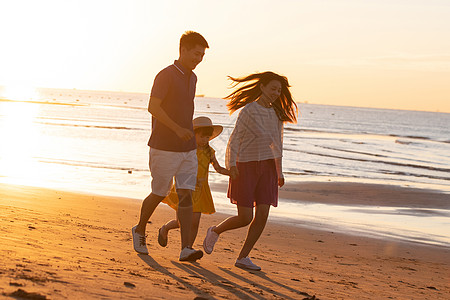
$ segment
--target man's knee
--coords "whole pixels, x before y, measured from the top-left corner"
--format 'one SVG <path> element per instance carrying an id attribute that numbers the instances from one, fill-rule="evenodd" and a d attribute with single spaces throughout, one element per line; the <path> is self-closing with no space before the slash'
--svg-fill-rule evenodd
<path id="1" fill-rule="evenodd" d="M 177 193 L 179 200 L 179 207 L 191 207 L 192 205 L 192 192 L 191 190 L 183 189 L 179 189 L 178 188 Z"/>
<path id="2" fill-rule="evenodd" d="M 159 203 L 165 198 L 164 196 L 160 196 L 153 193 L 151 193 L 144 199 L 144 203 L 145 202 L 149 203 L 147 202 Z"/>

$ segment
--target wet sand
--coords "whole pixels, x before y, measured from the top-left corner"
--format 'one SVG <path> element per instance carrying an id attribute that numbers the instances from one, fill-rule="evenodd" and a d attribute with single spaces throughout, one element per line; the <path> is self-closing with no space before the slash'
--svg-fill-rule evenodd
<path id="1" fill-rule="evenodd" d="M 435 190 L 401 187 L 389 185 L 360 183 L 338 182 L 307 182 L 289 183 L 279 190 L 279 197 L 285 199 L 327 204 L 340 205 L 358 205 L 381 206 L 398 207 L 450 209 L 450 194 Z M 227 184 L 214 183 L 210 187 L 225 193 L 227 189 Z"/>
<path id="2" fill-rule="evenodd" d="M 269 222 L 261 238 L 251 254 L 252 260 L 263 268 L 261 272 L 245 271 L 233 266 L 246 232 L 242 229 L 224 233 L 220 238 L 213 253 L 194 263 L 179 263 L 178 258 L 180 248 L 178 231 L 170 232 L 168 248 L 161 248 L 156 241 L 158 228 L 165 222 L 174 217 L 174 211 L 166 206 L 160 205 L 147 228 L 150 255 L 139 255 L 132 249 L 130 229 L 137 221 L 141 202 L 137 200 L 76 193 L 40 188 L 0 184 L 0 294 L 7 298 L 50 299 L 196 299 L 321 299 L 445 299 L 450 293 L 450 248 L 444 247 L 349 235 L 334 232 L 287 226 Z M 417 207 L 433 207 L 448 208 L 448 195 L 424 190 L 410 190 L 384 186 L 351 184 L 303 183 L 300 189 L 298 185 L 287 185 L 279 196 L 313 202 L 343 204 L 356 198 L 364 205 L 405 205 L 404 198 Z M 200 248 L 207 228 L 227 217 L 217 213 L 203 216 L 195 247 Z"/>

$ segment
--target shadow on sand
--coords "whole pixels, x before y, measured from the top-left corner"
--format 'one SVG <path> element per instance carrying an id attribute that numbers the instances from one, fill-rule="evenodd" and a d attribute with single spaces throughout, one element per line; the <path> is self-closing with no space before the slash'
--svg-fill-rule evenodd
<path id="1" fill-rule="evenodd" d="M 278 282 L 267 276 L 266 272 L 256 271 L 247 271 L 250 273 L 274 284 L 289 291 L 306 297 L 306 299 L 312 298 L 317 299 L 313 296 L 312 296 L 305 292 L 300 291 L 284 284 Z M 244 277 L 233 272 L 225 268 L 219 267 L 219 269 L 241 281 L 246 282 L 251 285 L 267 291 L 274 294 L 287 299 L 294 299 L 286 295 L 284 295 L 278 291 L 273 291 L 273 290 L 255 282 L 248 279 L 248 277 Z M 299 298 L 294 298 L 297 299 Z"/>
<path id="2" fill-rule="evenodd" d="M 204 291 L 193 285 L 184 279 L 172 273 L 162 266 L 157 262 L 150 256 L 148 255 L 138 254 L 139 258 L 141 258 L 146 264 L 162 274 L 167 276 L 173 279 L 181 284 L 187 289 L 191 290 L 192 291 L 198 296 L 200 297 L 196 298 L 197 299 L 217 299 L 208 293 L 209 292 Z M 194 264 L 198 264 L 196 263 L 191 263 Z"/>
<path id="3" fill-rule="evenodd" d="M 174 266 L 187 273 L 190 277 L 199 278 L 202 282 L 209 283 L 213 288 L 222 289 L 226 292 L 234 295 L 240 299 L 253 299 L 260 300 L 267 299 L 267 294 L 284 299 L 316 299 L 315 297 L 284 284 L 278 282 L 267 276 L 266 273 L 259 271 L 249 271 L 249 273 L 281 288 L 276 290 L 250 279 L 250 277 L 237 274 L 226 268 L 218 267 L 221 271 L 236 279 L 232 281 L 206 269 L 196 262 L 186 263 L 182 263 L 175 261 L 170 261 Z M 219 299 L 210 294 L 211 288 L 206 285 L 204 290 L 201 286 L 192 284 L 187 280 L 171 272 L 154 260 L 151 256 L 145 255 L 138 255 L 146 264 L 162 274 L 167 276 L 180 283 L 181 285 L 195 293 L 199 297 L 196 299 Z M 291 293 L 295 293 L 303 298 L 289 296 L 282 292 L 283 288 Z M 221 294 L 218 292 L 215 294 Z"/>

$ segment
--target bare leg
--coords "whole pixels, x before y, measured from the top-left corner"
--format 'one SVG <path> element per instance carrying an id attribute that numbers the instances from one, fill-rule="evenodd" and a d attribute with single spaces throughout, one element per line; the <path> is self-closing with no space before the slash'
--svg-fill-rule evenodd
<path id="1" fill-rule="evenodd" d="M 190 241 L 189 246 L 192 247 L 198 233 L 199 224 L 200 220 L 201 214 L 202 213 L 197 212 L 193 213 L 191 229 L 190 236 Z M 169 221 L 162 227 L 161 228 L 161 233 L 165 236 L 167 236 L 169 231 L 173 229 L 177 229 L 180 228 L 179 222 L 178 219 L 174 219 Z"/>
<path id="2" fill-rule="evenodd" d="M 189 246 L 192 247 L 196 238 L 198 231 L 201 214 L 200 212 L 195 212 L 193 213 L 192 222 L 190 236 L 190 241 Z"/>
<path id="3" fill-rule="evenodd" d="M 151 216 L 156 208 L 159 204 L 164 198 L 164 197 L 156 195 L 152 193 L 146 197 L 143 202 L 141 208 L 140 219 L 135 231 L 137 233 L 141 235 L 145 235 L 146 225 Z"/>
<path id="4" fill-rule="evenodd" d="M 174 219 L 169 221 L 160 228 L 162 236 L 164 236 L 166 239 L 169 231 L 170 230 L 180 228 L 180 226 L 178 220 L 179 219 Z"/>
<path id="5" fill-rule="evenodd" d="M 181 237 L 181 250 L 189 246 L 190 240 L 190 233 L 192 221 L 192 194 L 191 196 L 192 191 L 187 189 L 177 189 L 178 199 L 179 197 L 179 203 L 177 213 L 177 217 L 179 221 Z"/>
<path id="6" fill-rule="evenodd" d="M 220 235 L 222 233 L 226 231 L 235 229 L 243 227 L 248 225 L 252 221 L 253 215 L 253 208 L 237 206 L 238 214 L 237 216 L 230 217 L 226 219 L 223 221 L 213 229 L 213 231 Z"/>
<path id="7" fill-rule="evenodd" d="M 255 212 L 255 216 L 249 227 L 246 239 L 238 257 L 238 260 L 248 256 L 250 252 L 259 238 L 262 233 L 264 229 L 269 215 L 270 205 L 265 204 L 261 204 L 256 206 Z"/>
<path id="8" fill-rule="evenodd" d="M 180 226 L 178 220 L 179 219 L 174 219 L 169 221 L 165 224 L 164 225 L 164 233 L 168 232 L 170 230 L 180 228 Z"/>

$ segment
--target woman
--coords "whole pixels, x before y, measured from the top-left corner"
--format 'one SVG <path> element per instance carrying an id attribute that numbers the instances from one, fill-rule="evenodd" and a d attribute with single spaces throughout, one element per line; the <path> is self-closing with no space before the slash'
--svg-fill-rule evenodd
<path id="1" fill-rule="evenodd" d="M 226 159 L 226 166 L 230 171 L 231 176 L 228 189 L 228 196 L 233 204 L 237 205 L 238 215 L 228 218 L 219 224 L 208 229 L 203 245 L 204 249 L 207 254 L 211 253 L 219 237 L 223 232 L 243 227 L 250 224 L 244 244 L 236 261 L 235 266 L 246 269 L 255 270 L 261 270 L 260 266 L 254 265 L 248 256 L 264 229 L 269 213 L 270 205 L 276 207 L 278 200 L 278 187 L 284 186 L 284 179 L 282 171 L 282 139 L 284 122 L 296 122 L 297 108 L 289 90 L 290 86 L 286 77 L 270 72 L 252 74 L 242 78 L 229 78 L 234 81 L 234 87 L 240 84 L 244 84 L 225 98 L 231 100 L 227 104 L 230 114 L 242 107 L 227 146 Z M 253 208 L 255 208 L 255 212 L 253 216 Z"/>

